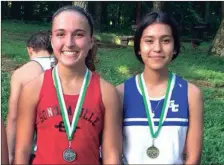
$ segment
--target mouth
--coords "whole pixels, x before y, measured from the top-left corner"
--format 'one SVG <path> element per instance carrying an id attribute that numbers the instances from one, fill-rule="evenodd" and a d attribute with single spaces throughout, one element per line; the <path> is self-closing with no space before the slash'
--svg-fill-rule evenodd
<path id="1" fill-rule="evenodd" d="M 164 59 L 166 57 L 162 56 L 149 56 L 149 58 L 154 59 Z"/>
<path id="2" fill-rule="evenodd" d="M 62 51 L 62 54 L 67 57 L 70 58 L 77 57 L 77 56 L 79 53 L 79 51 Z"/>

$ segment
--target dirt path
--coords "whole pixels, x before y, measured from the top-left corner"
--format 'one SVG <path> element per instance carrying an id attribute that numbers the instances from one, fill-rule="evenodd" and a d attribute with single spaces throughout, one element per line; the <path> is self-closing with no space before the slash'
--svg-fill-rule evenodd
<path id="1" fill-rule="evenodd" d="M 212 88 L 213 87 L 211 83 L 207 81 L 203 80 L 189 80 L 189 82 L 194 84 L 200 87 Z"/>
<path id="2" fill-rule="evenodd" d="M 22 65 L 16 64 L 15 65 L 15 61 L 14 63 L 12 59 L 11 61 L 11 59 L 4 56 L 2 56 L 1 59 L 1 67 L 2 71 L 11 73 L 17 68 L 20 66 Z"/>

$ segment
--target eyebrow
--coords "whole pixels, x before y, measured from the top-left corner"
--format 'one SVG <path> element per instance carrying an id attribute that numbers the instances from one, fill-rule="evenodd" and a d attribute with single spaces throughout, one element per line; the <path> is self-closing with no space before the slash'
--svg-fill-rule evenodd
<path id="1" fill-rule="evenodd" d="M 174 37 L 171 35 L 163 35 L 159 37 L 163 38 L 168 37 Z M 143 39 L 146 38 L 154 38 L 154 36 L 152 36 L 146 35 L 148 36 L 144 36 Z"/>
<path id="2" fill-rule="evenodd" d="M 83 29 L 77 29 L 73 32 L 87 32 Z M 62 32 L 66 30 L 64 29 L 58 29 L 54 30 L 54 32 Z"/>

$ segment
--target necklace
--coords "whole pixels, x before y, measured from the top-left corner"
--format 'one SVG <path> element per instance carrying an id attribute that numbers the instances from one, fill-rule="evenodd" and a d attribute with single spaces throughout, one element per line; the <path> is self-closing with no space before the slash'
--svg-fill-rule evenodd
<path id="1" fill-rule="evenodd" d="M 156 108 L 153 110 L 152 108 L 152 117 L 155 117 L 155 112 L 157 109 L 161 101 L 161 99 L 157 104 Z"/>

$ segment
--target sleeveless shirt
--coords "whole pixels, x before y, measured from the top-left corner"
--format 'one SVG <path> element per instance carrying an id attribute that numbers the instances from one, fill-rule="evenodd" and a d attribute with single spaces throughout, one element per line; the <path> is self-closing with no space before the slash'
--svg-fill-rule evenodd
<path id="1" fill-rule="evenodd" d="M 63 154 L 64 150 L 68 148 L 69 143 L 66 134 L 64 124 L 62 118 L 58 101 L 55 88 L 53 84 L 52 75 L 52 69 L 45 71 L 44 78 L 37 106 L 36 119 L 37 141 L 37 149 L 35 152 L 35 157 L 32 164 L 63 164 L 68 163 L 63 160 Z M 104 113 L 104 106 L 102 100 L 100 86 L 100 78 L 98 74 L 93 72 L 86 94 L 85 98 L 75 132 L 74 133 L 72 143 L 72 149 L 76 152 L 77 156 L 75 161 L 71 162 L 71 164 L 99 164 L 99 154 L 100 138 L 103 127 Z M 64 95 L 64 98 L 70 122 L 71 123 L 77 101 L 79 95 Z"/>
<path id="2" fill-rule="evenodd" d="M 160 153 L 158 157 L 154 159 L 149 158 L 146 153 L 148 147 L 152 146 L 152 137 L 149 130 L 148 121 L 141 93 L 139 84 L 137 80 L 136 76 L 129 78 L 124 84 L 123 114 L 124 119 L 123 122 L 123 159 L 124 163 L 133 164 L 183 164 L 182 156 L 185 144 L 188 126 L 189 125 L 188 120 L 189 115 L 188 108 L 188 89 L 187 82 L 174 74 L 175 82 L 174 87 L 169 104 L 169 109 L 161 130 L 158 136 L 154 141 L 154 145 L 158 148 Z M 160 98 L 153 98 L 149 97 L 152 108 L 155 112 L 155 116 L 153 117 L 153 121 L 157 130 L 164 100 L 164 96 Z"/>
<path id="3" fill-rule="evenodd" d="M 48 56 L 44 57 L 46 56 L 40 57 L 36 57 L 31 59 L 31 61 L 34 61 L 38 63 L 41 67 L 43 71 L 44 71 L 51 68 L 51 67 L 55 65 L 55 57 L 51 55 L 52 56 L 46 57 Z"/>

